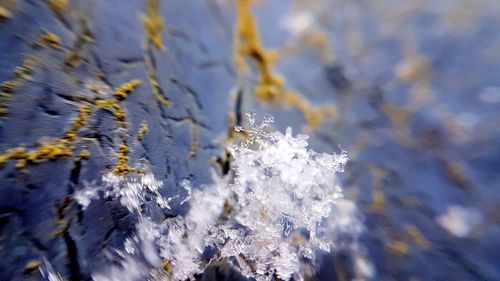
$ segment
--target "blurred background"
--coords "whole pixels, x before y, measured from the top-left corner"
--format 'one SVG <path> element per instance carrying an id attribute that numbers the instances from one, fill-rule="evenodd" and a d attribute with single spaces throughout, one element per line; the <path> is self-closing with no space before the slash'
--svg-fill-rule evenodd
<path id="1" fill-rule="evenodd" d="M 393 0 L 236 0 L 129 0 L 0 0 L 0 270 L 0 280 L 43 280 L 37 269 L 45 256 L 67 280 L 89 280 L 91 271 L 103 261 L 106 249 L 120 246 L 133 229 L 134 218 L 115 202 L 101 200 L 83 212 L 71 198 L 75 190 L 98 179 L 102 170 L 113 169 L 124 155 L 129 166 L 146 165 L 174 192 L 180 180 L 187 178 L 196 186 L 210 181 L 210 168 L 227 173 L 228 160 L 223 146 L 247 111 L 274 116 L 276 129 L 283 131 L 287 126 L 309 135 L 312 149 L 329 153 L 347 150 L 350 160 L 342 176 L 344 196 L 356 202 L 363 215 L 366 229 L 356 253 L 338 251 L 333 258 L 326 256 L 314 280 L 351 280 L 361 272 L 367 280 L 500 280 L 500 38 L 500 1 L 490 0 L 397 1 Z M 183 212 L 179 205 L 170 212 Z M 107 106 L 98 100 L 112 101 Z"/>

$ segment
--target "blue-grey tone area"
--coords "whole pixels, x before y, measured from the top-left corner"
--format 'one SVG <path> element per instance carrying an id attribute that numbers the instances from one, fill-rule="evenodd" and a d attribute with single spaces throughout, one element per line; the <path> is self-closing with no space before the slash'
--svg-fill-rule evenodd
<path id="1" fill-rule="evenodd" d="M 252 10 L 263 48 L 280 53 L 271 70 L 284 79 L 284 88 L 295 93 L 311 107 L 326 106 L 332 111 L 317 127 L 309 125 L 300 109 L 285 102 L 276 104 L 256 97 L 254 90 L 260 72 L 251 58 L 245 58 L 250 69 L 241 69 L 235 62 L 238 18 L 233 0 L 159 0 L 157 6 L 146 0 L 0 0 L 0 242 L 0 280 L 44 280 L 37 269 L 46 259 L 66 280 L 90 280 L 92 272 L 106 265 L 109 250 L 120 247 L 133 230 L 136 218 L 114 200 L 98 199 L 85 210 L 74 201 L 73 193 L 87 185 L 100 184 L 102 173 L 112 171 L 120 160 L 120 146 L 128 146 L 127 165 L 146 168 L 164 183 L 164 196 L 179 194 L 179 181 L 189 179 L 195 189 L 211 181 L 211 171 L 226 174 L 230 163 L 224 147 L 246 111 L 274 115 L 276 130 L 292 126 L 295 132 L 308 133 L 313 150 L 331 153 L 347 150 L 350 161 L 341 177 L 345 196 L 356 202 L 364 217 L 365 231 L 359 243 L 374 272 L 372 280 L 500 280 L 500 1 L 488 0 L 433 1 L 429 0 L 271 0 L 253 1 Z M 313 280 L 350 280 L 355 276 L 357 255 L 341 252 L 326 256 Z M 215 266 L 199 277 L 206 280 L 234 280 L 241 277 L 233 271 Z M 115 99 L 112 91 L 133 80 L 141 81 L 124 99 Z M 92 110 L 73 138 L 72 129 L 82 107 Z M 164 219 L 186 211 L 184 206 L 175 206 L 167 213 L 151 209 L 153 215 Z M 158 16 L 164 26 L 149 31 L 146 25 Z M 99 106 L 99 101 L 113 101 L 114 106 Z M 71 149 L 68 155 L 57 150 Z"/>

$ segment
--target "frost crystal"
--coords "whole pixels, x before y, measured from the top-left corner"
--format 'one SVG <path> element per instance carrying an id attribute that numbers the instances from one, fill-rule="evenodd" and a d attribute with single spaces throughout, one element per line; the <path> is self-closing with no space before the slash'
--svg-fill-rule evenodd
<path id="1" fill-rule="evenodd" d="M 74 197 L 78 204 L 81 205 L 83 210 L 85 210 L 90 204 L 92 200 L 99 198 L 99 193 L 98 195 L 99 189 L 94 186 L 95 184 L 94 183 L 90 184 L 88 182 L 84 182 L 84 188 L 75 192 Z"/>
<path id="2" fill-rule="evenodd" d="M 293 135 L 290 127 L 285 134 L 278 132 L 267 132 L 274 120 L 267 116 L 258 124 L 254 114 L 247 114 L 249 128 L 236 127 L 246 138 L 240 146 L 230 144 L 227 148 L 233 158 L 232 165 L 234 173 L 223 178 L 213 175 L 214 183 L 194 190 L 189 181 L 183 180 L 178 184 L 184 191 L 186 197 L 175 196 L 166 198 L 159 192 L 163 185 L 151 173 L 129 175 L 125 177 L 108 174 L 104 175 L 101 187 L 93 188 L 86 186 L 75 194 L 77 201 L 85 208 L 100 194 L 104 197 L 117 200 L 132 213 L 139 215 L 135 234 L 126 239 L 122 249 L 112 251 L 118 259 L 102 270 L 97 271 L 92 275 L 95 281 L 116 280 L 181 280 L 192 279 L 214 261 L 226 261 L 245 276 L 261 280 L 301 278 L 313 272 L 317 251 L 329 252 L 338 248 L 357 250 L 356 238 L 363 229 L 355 203 L 342 197 L 342 191 L 338 184 L 336 173 L 341 172 L 348 158 L 345 152 L 338 154 L 317 153 L 308 148 L 308 135 Z M 180 204 L 188 203 L 190 208 L 185 215 L 156 221 L 142 210 L 144 203 L 149 202 L 155 204 L 161 209 L 169 209 L 169 203 L 174 199 Z M 367 262 L 363 260 L 358 264 L 360 275 L 373 275 Z"/>
<path id="3" fill-rule="evenodd" d="M 157 181 L 152 174 L 149 173 L 136 175 L 132 174 L 124 177 L 116 175 L 112 173 L 108 173 L 103 176 L 104 188 L 104 196 L 107 197 L 116 198 L 120 199 L 120 203 L 124 206 L 131 212 L 140 212 L 141 206 L 146 200 L 146 196 L 150 195 L 160 207 L 170 209 L 168 204 L 173 198 L 165 198 L 160 194 L 158 190 L 163 184 L 161 181 Z"/>
<path id="4" fill-rule="evenodd" d="M 480 212 L 473 208 L 466 208 L 459 206 L 449 206 L 446 213 L 436 218 L 437 223 L 449 232 L 455 236 L 462 238 L 468 236 L 472 230 L 483 222 L 483 218 Z"/>
<path id="5" fill-rule="evenodd" d="M 163 182 L 156 180 L 151 173 L 134 174 L 130 174 L 126 176 L 119 176 L 109 172 L 104 175 L 102 179 L 102 185 L 94 187 L 84 182 L 84 188 L 75 192 L 74 196 L 76 200 L 82 207 L 85 210 L 93 199 L 98 199 L 101 192 L 104 198 L 118 199 L 123 206 L 127 208 L 131 212 L 140 213 L 142 205 L 150 199 L 154 200 L 161 208 L 170 209 L 169 203 L 176 197 L 170 197 L 166 198 L 160 194 L 159 189 L 163 186 Z M 185 189 L 190 193 L 187 185 Z"/>
<path id="6" fill-rule="evenodd" d="M 39 268 L 40 274 L 41 272 L 42 277 L 46 278 L 46 280 L 51 281 L 63 281 L 64 279 L 61 275 L 55 272 L 50 262 L 45 258 L 43 258 L 43 266 Z"/>
<path id="7" fill-rule="evenodd" d="M 337 199 L 342 198 L 341 190 L 337 185 L 336 172 L 342 171 L 347 159 L 346 153 L 330 155 L 317 153 L 307 148 L 308 144 L 308 136 L 300 134 L 294 137 L 289 127 L 284 135 L 279 132 L 267 133 L 262 130 L 272 122 L 266 118 L 261 125 L 255 125 L 255 116 L 249 116 L 250 129 L 239 129 L 249 135 L 249 139 L 240 146 L 229 146 L 229 150 L 234 159 L 235 178 L 230 187 L 232 192 L 234 215 L 225 223 L 225 227 L 219 227 L 224 233 L 223 245 L 221 251 L 221 256 L 232 259 L 242 257 L 250 266 L 241 266 L 241 261 L 236 264 L 248 277 L 267 278 L 276 275 L 281 279 L 290 279 L 300 267 L 300 259 L 304 257 L 314 259 L 315 250 L 329 251 L 334 244 L 333 237 L 327 228 L 328 217 L 333 213 Z M 238 235 L 232 235 L 233 229 L 244 228 Z M 257 149 L 249 148 L 257 143 Z"/>

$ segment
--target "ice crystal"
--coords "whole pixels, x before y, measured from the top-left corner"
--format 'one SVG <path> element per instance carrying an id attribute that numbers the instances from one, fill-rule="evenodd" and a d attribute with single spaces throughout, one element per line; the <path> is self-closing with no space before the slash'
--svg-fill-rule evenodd
<path id="1" fill-rule="evenodd" d="M 55 272 L 50 262 L 45 258 L 43 258 L 43 263 L 39 270 L 42 277 L 49 281 L 63 281 L 64 279 L 61 275 Z"/>
<path id="2" fill-rule="evenodd" d="M 151 173 L 131 174 L 124 176 L 115 175 L 114 173 L 108 172 L 102 178 L 102 185 L 84 183 L 84 188 L 76 191 L 74 195 L 75 199 L 82 207 L 85 210 L 93 199 L 99 198 L 101 193 L 104 198 L 118 199 L 123 206 L 127 208 L 131 212 L 140 213 L 143 204 L 150 199 L 154 200 L 161 208 L 170 209 L 169 202 L 176 198 L 172 197 L 165 198 L 158 190 L 163 186 L 163 182 L 156 180 Z M 184 185 L 184 187 L 190 194 L 190 187 Z"/>
<path id="3" fill-rule="evenodd" d="M 90 184 L 87 182 L 83 182 L 84 188 L 81 189 L 76 191 L 75 192 L 74 197 L 78 204 L 81 205 L 83 210 L 87 209 L 87 208 L 90 204 L 92 200 L 99 198 L 99 189 L 95 187 L 95 183 Z"/>
<path id="4" fill-rule="evenodd" d="M 118 198 L 121 204 L 127 208 L 131 212 L 140 212 L 141 208 L 141 204 L 145 202 L 148 195 L 155 200 L 160 207 L 170 209 L 169 203 L 173 198 L 166 198 L 161 195 L 158 190 L 164 184 L 160 181 L 157 181 L 152 174 L 148 173 L 136 175 L 132 174 L 124 177 L 116 175 L 113 173 L 108 173 L 103 176 L 104 190 L 104 197 Z"/>
<path id="5" fill-rule="evenodd" d="M 447 212 L 444 214 L 436 218 L 437 223 L 445 229 L 451 234 L 458 237 L 462 238 L 466 237 L 470 234 L 472 230 L 483 222 L 483 218 L 480 212 L 473 208 L 467 208 L 453 205 L 447 208 Z"/>
<path id="6" fill-rule="evenodd" d="M 235 178 L 230 187 L 233 193 L 234 214 L 224 227 L 218 227 L 224 232 L 238 228 L 245 229 L 234 236 L 232 232 L 224 233 L 221 256 L 228 258 L 244 257 L 245 261 L 253 266 L 237 266 L 249 277 L 266 278 L 275 275 L 282 279 L 290 279 L 300 267 L 300 258 L 314 259 L 315 250 L 329 251 L 335 245 L 327 228 L 327 218 L 331 215 L 337 200 L 343 196 L 337 184 L 336 172 L 341 172 L 348 156 L 344 153 L 330 155 L 322 153 L 320 154 L 308 149 L 308 135 L 293 136 L 291 128 L 287 129 L 285 134 L 278 132 L 267 133 L 263 131 L 271 122 L 265 118 L 263 123 L 256 126 L 254 116 L 250 115 L 249 122 L 251 127 L 247 129 L 237 128 L 249 134 L 249 139 L 240 146 L 230 145 L 228 149 L 234 159 Z M 255 149 L 249 148 L 255 143 L 259 145 Z M 249 272 L 244 272 L 250 268 L 254 268 Z"/>
<path id="7" fill-rule="evenodd" d="M 123 249 L 112 250 L 119 261 L 92 274 L 95 281 L 117 280 L 187 280 L 202 272 L 214 261 L 227 261 L 245 276 L 261 280 L 278 278 L 283 280 L 300 279 L 314 267 L 318 251 L 329 252 L 339 247 L 343 249 L 357 249 L 356 238 L 363 228 L 356 207 L 353 202 L 343 198 L 341 189 L 338 184 L 337 173 L 342 172 L 347 159 L 346 153 L 333 154 L 317 153 L 308 148 L 308 136 L 300 134 L 293 136 L 291 127 L 283 134 L 279 132 L 268 132 L 274 119 L 265 116 L 259 124 L 253 114 L 247 114 L 248 126 L 234 128 L 247 138 L 239 145 L 229 145 L 227 149 L 233 157 L 232 165 L 234 172 L 222 178 L 213 175 L 214 183 L 193 190 L 189 181 L 183 179 L 179 184 L 186 196 L 163 197 L 160 190 L 164 185 L 150 173 L 122 177 L 109 173 L 104 175 L 101 187 L 86 186 L 74 195 L 85 209 L 98 193 L 103 197 L 115 199 L 131 212 L 138 215 L 135 234 L 125 240 Z M 172 199 L 181 204 L 187 203 L 191 206 L 185 215 L 155 221 L 142 210 L 144 203 L 149 202 L 155 204 L 161 209 L 169 209 Z M 361 269 L 368 267 L 362 264 Z"/>

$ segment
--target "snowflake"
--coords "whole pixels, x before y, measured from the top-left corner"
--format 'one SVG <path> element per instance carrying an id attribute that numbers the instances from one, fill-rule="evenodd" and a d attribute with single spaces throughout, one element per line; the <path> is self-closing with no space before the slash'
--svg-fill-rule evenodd
<path id="1" fill-rule="evenodd" d="M 356 238 L 364 230 L 356 207 L 353 202 L 343 198 L 336 174 L 342 172 L 348 159 L 346 152 L 335 154 L 317 153 L 308 148 L 308 136 L 303 134 L 293 135 L 290 127 L 284 134 L 277 132 L 268 132 L 274 119 L 268 115 L 258 124 L 254 114 L 247 114 L 249 128 L 236 127 L 235 130 L 245 134 L 246 138 L 240 145 L 229 145 L 227 149 L 233 157 L 232 165 L 234 173 L 221 178 L 213 174 L 214 183 L 193 190 L 189 181 L 183 179 L 178 185 L 185 191 L 186 197 L 182 198 L 178 195 L 166 198 L 159 192 L 163 182 L 157 180 L 149 173 L 122 177 L 111 174 L 104 174 L 101 187 L 91 189 L 87 186 L 75 195 L 84 209 L 99 191 L 105 197 L 117 200 L 132 213 L 139 215 L 135 234 L 126 239 L 122 250 L 113 251 L 121 261 L 93 274 L 93 280 L 181 280 L 192 279 L 215 261 L 225 260 L 245 276 L 258 280 L 283 279 L 301 279 L 315 267 L 317 251 L 330 252 L 337 247 L 357 250 Z M 187 203 L 191 206 L 185 215 L 154 222 L 142 209 L 145 202 L 153 202 L 161 209 L 169 209 L 169 203 L 175 199 L 181 204 Z M 363 268 L 369 268 L 369 264 L 361 264 Z"/>

